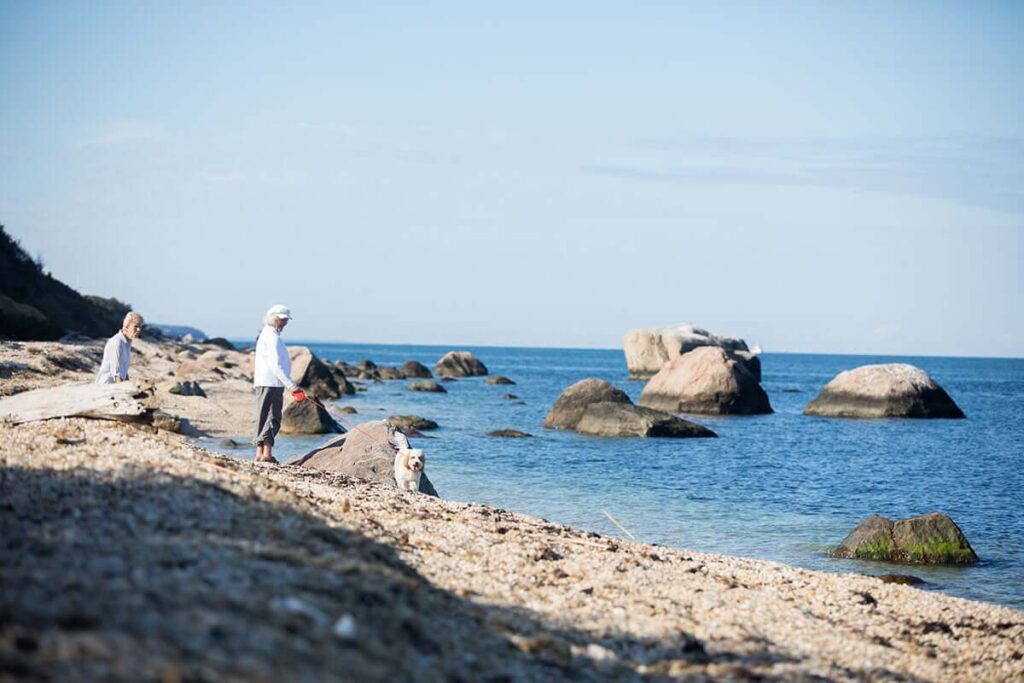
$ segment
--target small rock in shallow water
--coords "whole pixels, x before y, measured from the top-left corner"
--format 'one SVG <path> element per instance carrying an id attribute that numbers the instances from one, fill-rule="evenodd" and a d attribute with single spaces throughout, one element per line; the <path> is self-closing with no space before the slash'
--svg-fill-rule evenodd
<path id="1" fill-rule="evenodd" d="M 884 574 L 874 577 L 885 583 L 903 585 L 917 585 L 925 583 L 923 580 L 918 577 L 912 575 L 898 574 Z"/>
<path id="2" fill-rule="evenodd" d="M 531 434 L 512 429 L 499 429 L 487 433 L 487 436 L 495 437 L 518 438 L 522 438 L 531 437 Z"/>

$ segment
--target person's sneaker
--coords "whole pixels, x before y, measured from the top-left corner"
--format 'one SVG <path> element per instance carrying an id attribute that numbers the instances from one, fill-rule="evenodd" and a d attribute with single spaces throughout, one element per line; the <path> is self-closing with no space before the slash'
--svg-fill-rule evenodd
<path id="1" fill-rule="evenodd" d="M 271 455 L 262 455 L 255 458 L 255 462 L 260 462 L 274 464 L 279 464 L 278 460 Z"/>

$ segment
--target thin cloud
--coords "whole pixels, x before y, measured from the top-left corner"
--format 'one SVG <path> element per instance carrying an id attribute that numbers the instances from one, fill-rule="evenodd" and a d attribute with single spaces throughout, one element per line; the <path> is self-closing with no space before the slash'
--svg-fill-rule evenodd
<path id="1" fill-rule="evenodd" d="M 92 134 L 78 143 L 77 148 L 93 148 L 108 147 L 145 142 L 164 141 L 170 137 L 165 129 L 158 124 L 139 120 L 130 120 L 111 123 L 101 127 Z"/>
<path id="2" fill-rule="evenodd" d="M 831 187 L 941 199 L 964 205 L 1024 214 L 1024 138 L 951 136 L 942 138 L 895 138 L 873 137 L 764 141 L 722 137 L 696 136 L 672 141 L 644 141 L 637 145 L 646 159 L 641 163 L 607 163 L 585 166 L 585 173 L 641 181 L 747 185 L 773 185 Z M 651 152 L 662 158 L 651 160 Z"/>

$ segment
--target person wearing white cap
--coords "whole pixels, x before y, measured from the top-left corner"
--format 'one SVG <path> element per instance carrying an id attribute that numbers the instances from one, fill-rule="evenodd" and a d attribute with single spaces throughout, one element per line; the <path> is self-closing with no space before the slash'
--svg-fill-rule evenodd
<path id="1" fill-rule="evenodd" d="M 265 324 L 258 338 L 255 351 L 255 368 L 253 382 L 257 392 L 257 428 L 254 442 L 257 448 L 255 461 L 259 462 L 278 463 L 271 453 L 274 440 L 280 428 L 284 388 L 289 389 L 297 402 L 305 401 L 305 394 L 290 377 L 290 358 L 280 334 L 292 317 L 289 309 L 282 305 L 275 305 L 268 310 L 264 320 Z"/>

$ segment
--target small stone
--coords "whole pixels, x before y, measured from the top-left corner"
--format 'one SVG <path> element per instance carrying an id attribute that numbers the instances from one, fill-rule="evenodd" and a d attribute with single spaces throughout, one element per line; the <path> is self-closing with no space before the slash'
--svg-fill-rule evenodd
<path id="1" fill-rule="evenodd" d="M 357 627 L 354 617 L 350 614 L 346 613 L 339 618 L 335 623 L 332 629 L 332 634 L 341 641 L 351 641 L 355 639 L 357 631 Z"/>

